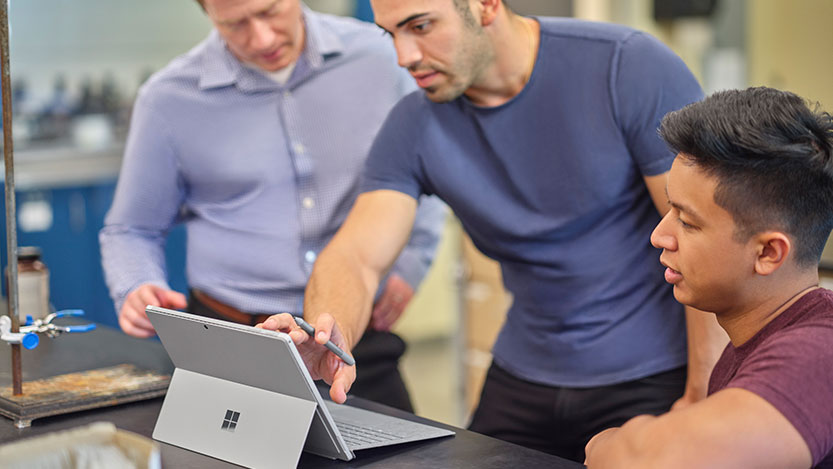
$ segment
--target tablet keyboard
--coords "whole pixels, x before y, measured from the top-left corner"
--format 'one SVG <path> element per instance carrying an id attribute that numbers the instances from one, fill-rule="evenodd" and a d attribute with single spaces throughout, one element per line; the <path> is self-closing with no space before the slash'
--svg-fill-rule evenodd
<path id="1" fill-rule="evenodd" d="M 375 428 L 365 427 L 342 421 L 335 421 L 336 425 L 338 429 L 348 446 L 363 446 L 399 440 L 403 437 Z"/>

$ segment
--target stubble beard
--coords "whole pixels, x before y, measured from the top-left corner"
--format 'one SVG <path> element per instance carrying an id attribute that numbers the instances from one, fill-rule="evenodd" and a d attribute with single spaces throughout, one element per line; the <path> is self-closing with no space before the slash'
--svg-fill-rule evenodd
<path id="1" fill-rule="evenodd" d="M 445 83 L 435 86 L 431 86 L 424 89 L 426 95 L 431 101 L 439 103 L 448 102 L 456 99 L 463 95 L 470 87 L 478 81 L 483 72 L 494 58 L 494 52 L 484 33 L 476 26 L 472 27 L 466 26 L 471 35 L 463 43 L 456 52 L 451 67 L 447 70 L 434 68 L 437 72 L 443 74 L 447 80 Z"/>

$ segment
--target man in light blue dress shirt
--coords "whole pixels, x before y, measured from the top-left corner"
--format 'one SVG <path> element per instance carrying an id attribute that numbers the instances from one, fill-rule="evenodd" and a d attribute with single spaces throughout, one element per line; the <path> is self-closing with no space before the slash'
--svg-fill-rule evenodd
<path id="1" fill-rule="evenodd" d="M 216 27 L 204 41 L 153 76 L 141 89 L 135 104 L 122 170 L 113 203 L 99 236 L 106 279 L 124 332 L 136 337 L 150 337 L 155 333 L 143 310 L 146 305 L 186 309 L 195 313 L 253 325 L 277 312 L 302 313 L 303 291 L 317 255 L 342 223 L 358 192 L 361 172 L 370 144 L 391 106 L 415 87 L 411 78 L 395 65 L 395 52 L 373 24 L 312 12 L 296 0 L 197 0 Z M 353 350 L 366 380 L 353 387 L 356 394 L 410 410 L 410 402 L 396 366 L 405 344 L 388 330 L 404 308 L 431 262 L 446 209 L 435 199 L 425 199 L 421 205 L 418 227 L 378 295 L 374 313 L 376 327 Z M 184 223 L 187 231 L 187 277 L 191 292 L 190 298 L 169 288 L 163 249 L 167 233 L 175 223 Z"/>

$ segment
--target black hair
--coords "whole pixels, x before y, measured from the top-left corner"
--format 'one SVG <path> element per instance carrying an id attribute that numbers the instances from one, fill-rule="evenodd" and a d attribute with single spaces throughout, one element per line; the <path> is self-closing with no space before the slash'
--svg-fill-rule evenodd
<path id="1" fill-rule="evenodd" d="M 756 233 L 771 229 L 783 231 L 793 238 L 796 262 L 802 269 L 817 265 L 826 241 L 833 226 L 833 119 L 829 113 L 821 111 L 817 102 L 812 108 L 800 97 L 790 92 L 764 87 L 722 91 L 664 116 L 660 128 L 660 134 L 670 147 L 683 158 L 717 180 L 714 201 L 731 214 L 735 222 L 735 238 L 743 243 Z"/>

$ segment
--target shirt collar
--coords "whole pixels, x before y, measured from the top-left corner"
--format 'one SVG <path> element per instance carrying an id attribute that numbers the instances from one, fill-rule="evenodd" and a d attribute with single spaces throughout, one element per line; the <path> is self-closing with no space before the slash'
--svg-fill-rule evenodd
<path id="1" fill-rule="evenodd" d="M 201 90 L 236 84 L 243 92 L 250 92 L 280 88 L 281 86 L 264 75 L 243 65 L 231 52 L 215 28 L 211 32 L 204 45 L 206 53 L 203 58 L 199 84 Z M 333 31 L 322 24 L 319 16 L 303 5 L 303 16 L 306 28 L 305 48 L 298 59 L 299 63 L 293 76 L 286 85 L 291 85 L 323 66 L 326 60 L 344 52 L 344 45 L 340 37 Z M 305 76 L 299 77 L 299 72 Z"/>
<path id="2" fill-rule="evenodd" d="M 304 52 L 312 68 L 319 68 L 328 57 L 343 53 L 344 49 L 344 45 L 340 37 L 331 29 L 322 24 L 320 15 L 314 13 L 304 5 L 303 10 L 307 30 L 307 46 Z"/>

